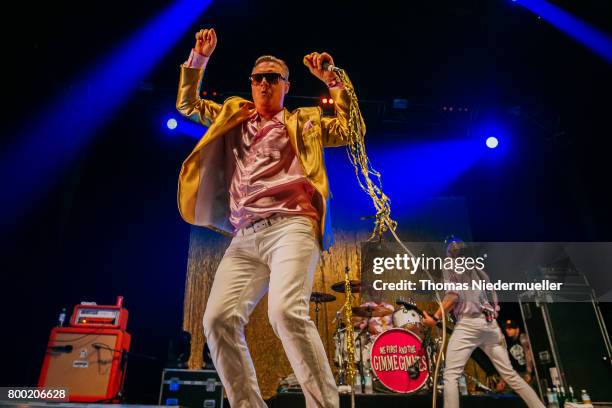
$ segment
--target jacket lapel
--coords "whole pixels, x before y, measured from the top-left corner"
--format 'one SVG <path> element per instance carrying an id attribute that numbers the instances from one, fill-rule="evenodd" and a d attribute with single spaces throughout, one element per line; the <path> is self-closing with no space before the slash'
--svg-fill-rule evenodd
<path id="1" fill-rule="evenodd" d="M 292 114 L 285 107 L 284 112 L 284 118 L 285 124 L 287 131 L 288 136 L 295 153 L 301 162 L 301 159 L 298 148 L 297 138 L 298 128 L 298 115 L 295 110 Z"/>
<path id="2" fill-rule="evenodd" d="M 228 102 L 223 110 L 222 110 L 212 126 L 211 125 L 205 134 L 197 144 L 192 152 L 196 152 L 200 150 L 218 137 L 225 134 L 235 126 L 244 121 L 254 112 L 254 106 L 252 102 L 242 99 L 235 102 Z"/>

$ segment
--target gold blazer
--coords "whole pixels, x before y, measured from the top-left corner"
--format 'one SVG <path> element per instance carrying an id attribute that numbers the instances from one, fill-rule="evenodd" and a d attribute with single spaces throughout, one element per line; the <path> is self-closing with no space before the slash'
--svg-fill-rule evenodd
<path id="1" fill-rule="evenodd" d="M 176 105 L 178 111 L 188 118 L 209 128 L 182 165 L 178 185 L 178 205 L 181 216 L 187 222 L 194 225 L 203 226 L 225 234 L 233 234 L 233 227 L 229 222 L 229 201 L 228 184 L 229 180 L 225 174 L 233 171 L 232 163 L 225 163 L 223 137 L 231 132 L 240 131 L 240 125 L 256 111 L 252 102 L 239 97 L 230 97 L 221 104 L 199 98 L 199 86 L 203 73 L 203 69 L 181 67 L 181 72 Z M 291 112 L 284 110 L 284 119 L 290 141 L 306 177 L 318 193 L 314 203 L 321 216 L 319 231 L 319 239 L 323 249 L 327 249 L 333 242 L 328 214 L 329 185 L 323 158 L 323 147 L 342 146 L 348 144 L 348 119 L 350 102 L 347 92 L 342 89 L 331 89 L 330 93 L 335 103 L 336 117 L 323 117 L 321 108 L 315 107 L 299 108 Z M 360 116 L 363 131 L 365 134 L 365 126 Z"/>

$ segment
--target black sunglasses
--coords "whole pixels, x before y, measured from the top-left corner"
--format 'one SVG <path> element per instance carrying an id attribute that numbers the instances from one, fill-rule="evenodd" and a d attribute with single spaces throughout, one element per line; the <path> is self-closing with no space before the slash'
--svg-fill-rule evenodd
<path id="1" fill-rule="evenodd" d="M 256 84 L 260 84 L 263 80 L 265 78 L 268 83 L 271 84 L 277 84 L 279 80 L 286 80 L 285 76 L 284 78 L 280 73 L 260 73 L 256 74 L 252 74 L 249 78 L 252 83 Z"/>

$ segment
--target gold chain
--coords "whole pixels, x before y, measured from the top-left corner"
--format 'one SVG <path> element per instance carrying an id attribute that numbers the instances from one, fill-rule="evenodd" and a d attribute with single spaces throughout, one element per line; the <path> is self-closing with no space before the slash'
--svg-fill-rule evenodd
<path id="1" fill-rule="evenodd" d="M 352 387 L 354 386 L 355 370 L 354 363 L 355 365 L 355 349 L 353 336 L 352 315 L 352 293 L 348 267 L 345 273 L 345 295 L 346 297 L 344 305 L 345 329 L 345 336 L 347 347 L 347 383 Z"/>
<path id="2" fill-rule="evenodd" d="M 397 226 L 397 222 L 391 219 L 390 198 L 382 191 L 382 185 L 381 174 L 373 168 L 367 156 L 364 140 L 363 133 L 361 129 L 363 125 L 358 105 L 358 100 L 352 84 L 345 71 L 341 69 L 337 72 L 350 99 L 349 116 L 349 132 L 348 136 L 349 142 L 347 148 L 349 159 L 355 170 L 355 174 L 361 188 L 370 196 L 377 211 L 374 230 L 370 238 L 371 240 L 377 236 L 381 238 L 383 233 L 389 228 L 395 231 Z"/>

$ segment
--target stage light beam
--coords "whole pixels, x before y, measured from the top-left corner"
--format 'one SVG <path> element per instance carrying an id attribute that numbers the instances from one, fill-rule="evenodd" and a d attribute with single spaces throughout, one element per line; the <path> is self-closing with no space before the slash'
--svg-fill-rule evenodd
<path id="1" fill-rule="evenodd" d="M 92 139 L 95 132 L 112 121 L 116 114 L 139 84 L 201 15 L 211 2 L 210 0 L 181 0 L 174 2 L 130 38 L 111 52 L 85 69 L 84 74 L 70 81 L 71 88 L 39 108 L 35 117 L 31 117 L 16 139 L 16 143 L 8 148 L 0 157 L 0 184 L 8 194 L 3 194 L 0 205 L 3 209 L 0 219 L 0 225 L 13 224 L 43 194 L 48 190 Z M 11 176 L 19 171 L 19 178 Z"/>
<path id="2" fill-rule="evenodd" d="M 555 5 L 543 0 L 522 0 L 516 2 L 532 12 L 537 16 L 545 19 L 551 24 L 607 61 L 608 63 L 612 63 L 612 38 L 608 35 L 562 9 Z"/>
<path id="3" fill-rule="evenodd" d="M 164 133 L 168 136 L 183 135 L 198 140 L 204 135 L 208 128 L 196 120 L 189 119 L 185 117 L 173 117 L 171 113 L 164 117 L 168 118 L 165 125 Z"/>

